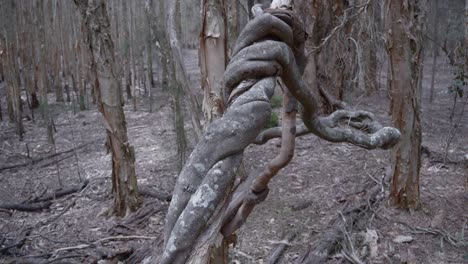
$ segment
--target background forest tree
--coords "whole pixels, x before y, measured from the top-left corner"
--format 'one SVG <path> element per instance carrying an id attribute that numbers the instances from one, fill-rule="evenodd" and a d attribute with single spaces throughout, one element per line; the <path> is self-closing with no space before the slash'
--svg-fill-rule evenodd
<path id="1" fill-rule="evenodd" d="M 224 113 L 226 97 L 221 84 L 237 38 L 253 14 L 250 8 L 259 3 L 266 9 L 272 1 L 246 0 L 233 1 L 221 0 L 168 1 L 161 0 L 113 1 L 91 0 L 1 0 L 0 8 L 0 262 L 44 262 L 64 259 L 74 264 L 105 259 L 124 259 L 129 263 L 137 263 L 161 253 L 164 219 L 177 176 L 208 125 Z M 371 262 L 463 262 L 467 257 L 465 236 L 468 147 L 467 89 L 468 55 L 468 0 L 423 0 L 400 1 L 368 0 L 343 1 L 293 0 L 293 7 L 304 22 L 308 36 L 306 43 L 307 62 L 303 77 L 310 90 L 319 100 L 319 112 L 325 116 L 337 110 L 369 109 L 388 126 L 396 126 L 402 133 L 402 140 L 393 150 L 365 152 L 348 144 L 329 144 L 305 133 L 305 127 L 299 124 L 295 158 L 272 180 L 268 199 L 256 207 L 242 228 L 237 231 L 237 245 L 221 256 L 244 263 L 276 263 Z M 267 139 L 246 148 L 241 176 L 263 169 L 280 149 L 281 139 Z M 272 100 L 271 130 L 274 138 L 282 122 L 281 105 L 284 95 L 278 85 Z M 83 12 L 88 5 L 99 7 L 102 17 L 90 18 L 91 12 Z M 92 18 L 104 29 L 93 33 Z M 396 208 L 408 208 L 412 214 Z"/>

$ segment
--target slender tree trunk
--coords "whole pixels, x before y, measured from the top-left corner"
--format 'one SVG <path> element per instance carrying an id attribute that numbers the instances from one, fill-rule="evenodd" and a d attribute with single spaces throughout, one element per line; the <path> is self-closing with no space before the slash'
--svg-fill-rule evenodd
<path id="1" fill-rule="evenodd" d="M 135 46 L 137 42 L 135 37 L 134 13 L 133 6 L 133 1 L 129 1 L 129 10 L 128 8 L 129 14 L 129 33 L 130 31 L 129 42 L 130 59 L 131 69 L 131 83 L 133 90 L 133 110 L 136 111 L 137 109 L 136 93 L 136 89 L 138 81 L 137 74 L 136 61 Z"/>
<path id="2" fill-rule="evenodd" d="M 14 121 L 17 133 L 20 141 L 24 140 L 23 139 L 24 129 L 22 121 L 22 115 L 21 96 L 20 85 L 19 66 L 17 62 L 17 44 L 13 41 L 17 30 L 15 25 L 11 25 L 8 29 L 4 29 L 5 54 L 2 54 L 3 67 L 6 69 L 6 83 L 7 93 L 10 97 L 11 111 L 10 121 Z M 10 12 L 16 8 L 12 4 Z M 11 19 L 14 21 L 14 18 Z"/>
<path id="3" fill-rule="evenodd" d="M 432 67 L 431 80 L 430 93 L 429 102 L 432 103 L 433 101 L 434 95 L 435 81 L 435 77 L 437 65 L 438 45 L 437 47 L 438 39 L 438 27 L 439 13 L 438 9 L 439 5 L 438 4 L 438 0 L 434 0 L 434 23 L 433 36 L 434 42 L 432 46 L 433 46 L 433 54 Z"/>
<path id="4" fill-rule="evenodd" d="M 420 66 L 422 62 L 422 31 L 424 24 L 425 10 L 424 12 L 425 1 L 413 0 L 387 0 L 386 3 L 389 9 L 389 21 L 387 50 L 389 55 L 392 74 L 392 78 L 390 82 L 391 104 L 391 111 L 394 124 L 401 132 L 400 143 L 393 149 L 393 172 L 390 197 L 391 202 L 395 207 L 417 209 L 420 204 L 419 178 L 421 162 L 421 132 L 420 109 Z M 412 38 L 407 37 L 410 32 Z"/>
<path id="5" fill-rule="evenodd" d="M 176 6 L 176 2 L 181 0 L 173 0 L 169 1 L 167 19 L 167 37 L 169 41 L 172 55 L 171 59 L 174 61 L 176 72 L 175 74 L 178 82 L 183 88 L 183 90 L 188 98 L 193 128 L 198 139 L 202 134 L 202 129 L 200 121 L 200 109 L 198 101 L 193 92 L 190 88 L 190 83 L 186 69 L 184 64 L 183 57 L 179 42 L 177 35 L 177 25 Z"/>
<path id="6" fill-rule="evenodd" d="M 174 115 L 174 127 L 176 131 L 177 152 L 178 156 L 178 170 L 180 171 L 185 163 L 186 157 L 186 138 L 184 125 L 183 104 L 183 91 L 180 83 L 177 77 L 176 68 L 173 51 L 170 47 L 169 38 L 169 30 L 164 19 L 166 15 L 163 8 L 161 8 L 160 15 L 163 20 L 160 24 L 165 35 L 161 34 L 162 38 L 162 52 L 167 60 L 167 79 L 169 91 L 172 95 Z M 165 2 L 166 1 L 161 1 L 163 7 Z"/>
<path id="7" fill-rule="evenodd" d="M 357 53 L 360 67 L 358 80 L 359 82 L 358 87 L 367 94 L 371 94 L 377 90 L 377 59 L 376 55 L 377 45 L 376 46 L 377 38 L 377 23 L 375 14 L 378 10 L 377 1 L 371 1 L 366 11 L 361 13 L 359 19 L 359 23 L 355 23 L 359 25 L 358 38 L 357 37 L 359 51 Z M 366 4 L 367 0 L 360 0 L 357 4 L 362 5 Z"/>
<path id="8" fill-rule="evenodd" d="M 107 145 L 110 149 L 112 153 L 112 181 L 114 200 L 114 212 L 119 216 L 124 216 L 137 208 L 140 202 L 138 197 L 137 182 L 135 171 L 135 156 L 133 147 L 128 142 L 126 123 L 122 105 L 123 101 L 121 92 L 119 88 L 118 79 L 115 75 L 116 71 L 114 46 L 111 37 L 109 19 L 107 13 L 105 0 L 74 0 L 81 12 L 82 18 L 82 28 L 91 56 L 91 69 L 94 74 L 99 107 L 107 123 Z"/>
<path id="9" fill-rule="evenodd" d="M 59 38 L 60 42 L 61 58 L 61 69 L 60 82 L 59 86 L 61 87 L 63 86 L 66 93 L 66 101 L 71 102 L 69 79 L 70 73 L 70 65 L 69 61 L 70 51 L 67 44 L 64 39 L 67 36 L 63 36 L 67 33 L 63 29 L 63 17 L 66 11 L 62 8 L 62 4 L 61 0 L 56 2 L 57 21 Z"/>
<path id="10" fill-rule="evenodd" d="M 123 21 L 122 23 L 123 33 L 124 51 L 123 58 L 124 56 L 123 64 L 125 79 L 125 85 L 127 97 L 127 101 L 128 100 L 132 99 L 131 82 L 130 58 L 130 51 L 129 53 L 131 42 L 129 39 L 130 34 L 129 33 L 128 13 L 127 2 L 129 1 L 123 0 L 122 1 L 122 17 Z"/>
<path id="11" fill-rule="evenodd" d="M 464 75 L 467 76 L 468 76 L 468 0 L 466 0 L 465 11 L 465 33 L 464 38 L 465 36 L 464 45 L 465 54 L 464 71 Z M 465 177 L 465 190 L 468 189 L 468 177 Z M 468 82 L 468 77 L 465 77 L 465 82 Z"/>
<path id="12" fill-rule="evenodd" d="M 147 79 L 149 83 L 150 88 L 149 86 L 150 103 L 151 105 L 152 93 L 152 89 L 155 88 L 155 83 L 153 75 L 153 63 L 152 40 L 152 36 L 153 38 L 152 29 L 152 24 L 151 22 L 153 18 L 152 12 L 154 8 L 153 5 L 153 0 L 146 0 L 145 14 L 146 22 L 146 49 L 147 69 L 146 71 L 147 75 Z"/>
<path id="13" fill-rule="evenodd" d="M 222 115 L 224 108 L 223 74 L 227 63 L 227 26 L 225 12 L 226 7 L 224 0 L 203 0 L 203 17 L 202 30 L 200 36 L 200 42 L 199 57 L 201 72 L 202 87 L 204 95 L 202 107 L 205 119 L 205 127 L 214 120 Z"/>

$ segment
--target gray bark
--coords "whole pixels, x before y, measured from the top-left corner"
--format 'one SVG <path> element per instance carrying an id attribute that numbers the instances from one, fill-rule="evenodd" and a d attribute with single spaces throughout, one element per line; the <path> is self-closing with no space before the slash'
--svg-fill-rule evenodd
<path id="1" fill-rule="evenodd" d="M 419 176 L 421 164 L 421 133 L 420 100 L 420 74 L 422 62 L 422 34 L 424 25 L 425 7 L 425 1 L 415 0 L 406 1 L 400 0 L 388 0 L 386 4 L 389 9 L 389 24 L 387 40 L 387 47 L 392 73 L 390 82 L 391 108 L 392 117 L 395 127 L 402 131 L 401 142 L 392 152 L 393 166 L 393 172 L 390 197 L 391 203 L 397 207 L 417 209 L 420 205 L 419 196 Z M 408 38 L 409 33 L 412 37 Z"/>
<path id="2" fill-rule="evenodd" d="M 381 126 L 373 120 L 372 114 L 365 112 L 342 111 L 321 119 L 316 116 L 317 104 L 314 97 L 305 86 L 301 76 L 304 70 L 305 61 L 304 50 L 305 33 L 301 21 L 291 12 L 284 10 L 271 10 L 267 13 L 260 15 L 249 23 L 241 34 L 234 50 L 233 57 L 224 74 L 224 84 L 227 94 L 228 108 L 223 116 L 209 125 L 180 174 L 175 188 L 166 221 L 165 234 L 165 249 L 158 262 L 163 264 L 176 263 L 210 263 L 210 257 L 207 253 L 221 242 L 220 230 L 236 212 L 236 205 L 245 199 L 262 200 L 257 194 L 250 192 L 249 186 L 258 174 L 253 174 L 240 187 L 235 181 L 235 173 L 244 149 L 255 140 L 268 119 L 271 111 L 269 100 L 273 93 L 277 76 L 281 77 L 288 90 L 302 104 L 302 118 L 308 130 L 322 138 L 335 142 L 346 142 L 369 148 L 381 147 L 385 148 L 395 144 L 399 136 L 398 130 Z M 350 128 L 343 128 L 337 125 L 344 118 L 351 119 Z M 368 133 L 353 131 L 352 128 L 369 127 Z M 263 39 L 266 37 L 276 39 L 275 41 Z"/>
<path id="3" fill-rule="evenodd" d="M 114 213 L 120 216 L 125 216 L 137 208 L 140 202 L 138 196 L 137 181 L 135 171 L 135 156 L 133 147 L 128 143 L 127 131 L 125 117 L 123 110 L 123 101 L 119 83 L 115 75 L 116 71 L 115 62 L 115 55 L 113 43 L 111 36 L 109 19 L 107 13 L 104 0 L 75 0 L 75 3 L 80 10 L 82 17 L 82 30 L 91 54 L 91 71 L 94 73 L 96 89 L 100 111 L 103 115 L 106 121 L 107 133 L 107 144 L 112 153 L 112 187 L 114 198 Z"/>

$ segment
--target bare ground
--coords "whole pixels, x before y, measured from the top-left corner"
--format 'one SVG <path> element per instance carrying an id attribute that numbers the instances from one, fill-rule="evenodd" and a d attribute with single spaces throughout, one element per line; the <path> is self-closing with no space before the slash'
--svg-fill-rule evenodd
<path id="1" fill-rule="evenodd" d="M 26 135 L 23 142 L 19 142 L 12 123 L 0 121 L 0 204 L 19 203 L 77 184 L 86 178 L 90 182 L 82 191 L 53 200 L 50 208 L 36 212 L 27 212 L 0 210 L 0 263 L 73 263 L 114 263 L 109 260 L 127 257 L 130 251 L 144 250 L 149 241 L 160 243 L 166 202 L 145 196 L 143 209 L 139 212 L 142 220 L 132 222 L 106 215 L 106 211 L 111 205 L 111 172 L 110 155 L 106 153 L 104 145 L 105 130 L 101 116 L 92 104 L 90 110 L 76 113 L 72 104 L 51 104 L 57 130 L 55 148 L 47 144 L 46 131 L 39 112 L 35 112 L 36 122 L 25 120 Z M 428 104 L 429 75 L 430 66 L 426 67 L 423 86 L 423 138 L 424 154 L 421 172 L 421 210 L 410 212 L 393 208 L 384 203 L 362 214 L 366 221 L 347 232 L 353 245 L 356 256 L 365 263 L 468 263 L 468 250 L 465 235 L 468 217 L 468 196 L 466 183 L 468 175 L 468 113 L 464 113 L 448 152 L 448 163 L 442 164 L 447 140 L 451 134 L 450 109 L 453 96 L 445 93 L 452 70 L 440 58 L 436 79 L 436 101 Z M 297 139 L 296 154 L 291 164 L 277 175 L 270 185 L 270 195 L 264 203 L 258 205 L 246 224 L 238 233 L 237 246 L 231 250 L 232 263 L 264 263 L 278 245 L 286 243 L 287 247 L 278 263 L 293 263 L 327 227 L 332 219 L 336 218 L 344 201 L 353 197 L 371 182 L 381 177 L 384 168 L 390 164 L 389 152 L 380 150 L 368 151 L 346 144 L 331 144 L 310 135 Z M 177 177 L 175 134 L 172 124 L 171 98 L 158 87 L 155 91 L 154 111 L 150 114 L 147 99 L 138 100 L 138 111 L 134 111 L 130 101 L 125 107 L 130 141 L 136 151 L 136 167 L 139 186 L 151 186 L 161 193 L 170 193 Z M 244 159 L 249 171 L 263 166 L 279 151 L 279 140 L 273 140 L 265 145 L 248 147 Z M 360 97 L 351 103 L 361 109 L 372 110 L 389 125 L 387 94 L 382 91 L 367 97 Z M 199 76 L 195 51 L 188 51 L 186 57 L 193 84 L 199 89 Z M 348 263 L 339 245 L 335 253 L 327 263 Z M 283 237 L 292 232 L 298 233 L 292 241 L 283 241 Z M 76 150 L 41 160 L 39 158 L 77 148 Z M 366 234 L 374 234 L 375 243 L 365 239 Z M 406 235 L 408 242 L 395 242 Z M 190 123 L 186 121 L 186 129 L 191 130 Z M 22 165 L 15 168 L 4 169 L 12 165 Z M 460 103 L 457 112 L 463 110 Z"/>

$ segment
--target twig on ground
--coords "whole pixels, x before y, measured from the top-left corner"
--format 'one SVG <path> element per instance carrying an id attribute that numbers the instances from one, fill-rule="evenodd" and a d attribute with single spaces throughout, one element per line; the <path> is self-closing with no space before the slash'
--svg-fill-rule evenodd
<path id="1" fill-rule="evenodd" d="M 289 231 L 291 232 L 287 233 L 282 242 L 282 243 L 279 244 L 268 259 L 266 263 L 268 264 L 272 264 L 276 263 L 281 256 L 282 253 L 292 240 L 296 237 L 297 233 L 294 231 Z"/>
<path id="2" fill-rule="evenodd" d="M 55 254 L 63 251 L 67 251 L 83 249 L 91 247 L 95 247 L 98 244 L 100 244 L 112 241 L 119 240 L 132 240 L 136 239 L 149 240 L 155 240 L 159 238 L 159 237 L 138 236 L 114 236 L 116 237 L 111 237 L 103 238 L 91 243 L 87 244 L 80 244 L 75 246 L 60 248 L 55 250 L 54 253 Z"/>

